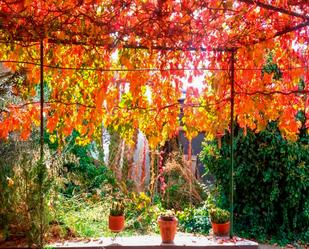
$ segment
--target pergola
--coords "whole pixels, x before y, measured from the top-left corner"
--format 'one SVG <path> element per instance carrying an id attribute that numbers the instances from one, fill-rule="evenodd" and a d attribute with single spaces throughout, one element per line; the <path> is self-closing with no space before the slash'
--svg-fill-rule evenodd
<path id="1" fill-rule="evenodd" d="M 40 87 L 40 102 L 33 101 L 33 94 L 19 90 L 19 94 L 27 96 L 26 102 L 20 106 L 12 105 L 1 111 L 0 121 L 1 125 L 0 137 L 7 137 L 10 131 L 20 130 L 26 139 L 36 120 L 40 123 L 41 160 L 43 160 L 43 137 L 45 120 L 50 131 L 56 130 L 67 135 L 75 128 L 87 137 L 95 136 L 95 127 L 103 121 L 105 125 L 121 127 L 126 121 L 131 128 L 139 128 L 146 134 L 154 147 L 174 134 L 178 127 L 176 123 L 182 80 L 194 81 L 194 77 L 205 76 L 205 88 L 200 100 L 194 100 L 194 91 L 189 91 L 184 106 L 187 125 L 186 134 L 190 140 L 199 131 L 209 130 L 213 134 L 229 130 L 231 137 L 230 199 L 231 223 L 233 225 L 233 176 L 234 148 L 233 141 L 235 116 L 240 127 L 262 129 L 268 120 L 279 120 L 279 125 L 287 138 L 294 138 L 299 127 L 294 117 L 298 109 L 303 109 L 308 119 L 308 99 L 304 97 L 309 92 L 308 84 L 300 90 L 297 79 L 302 78 L 304 82 L 308 82 L 309 5 L 307 1 L 283 0 L 279 1 L 267 0 L 210 1 L 128 0 L 77 0 L 71 1 L 49 0 L 5 0 L 0 2 L 0 25 L 1 61 L 13 71 L 21 67 L 27 69 L 27 89 L 33 89 L 38 83 Z M 273 61 L 277 66 L 272 73 L 279 69 L 283 77 L 278 81 L 263 73 L 266 52 L 271 52 Z M 129 101 L 122 103 L 116 100 L 123 82 L 130 82 Z M 44 82 L 47 78 L 51 92 L 47 102 L 44 97 Z M 147 102 L 144 91 L 146 86 L 151 89 L 152 103 Z M 209 113 L 217 117 L 216 122 L 210 117 Z M 72 116 L 76 117 L 74 123 L 69 120 Z M 150 125 L 151 118 L 155 120 L 154 125 Z M 136 122 L 137 117 L 146 120 Z M 81 121 L 88 120 L 86 125 Z"/>

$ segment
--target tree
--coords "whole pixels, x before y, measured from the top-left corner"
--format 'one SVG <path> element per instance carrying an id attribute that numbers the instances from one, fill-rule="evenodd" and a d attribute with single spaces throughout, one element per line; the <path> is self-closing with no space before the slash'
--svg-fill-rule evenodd
<path id="1" fill-rule="evenodd" d="M 5 138 L 13 131 L 19 131 L 22 139 L 26 139 L 32 129 L 39 124 L 39 104 L 36 98 L 40 74 L 40 41 L 44 46 L 44 79 L 49 92 L 43 108 L 49 132 L 57 131 L 58 137 L 70 135 L 75 129 L 86 142 L 100 134 L 100 125 L 111 126 L 130 142 L 137 127 L 148 137 L 150 146 L 154 148 L 177 133 L 179 126 L 178 118 L 180 109 L 179 100 L 184 81 L 193 82 L 197 76 L 204 77 L 203 93 L 189 91 L 184 106 L 184 124 L 189 138 L 201 131 L 206 131 L 210 137 L 229 128 L 229 117 L 231 51 L 235 51 L 235 115 L 240 126 L 260 130 L 264 128 L 269 120 L 279 120 L 279 128 L 287 138 L 295 139 L 301 124 L 294 118 L 299 109 L 305 109 L 305 114 L 308 119 L 308 100 L 302 97 L 309 92 L 307 87 L 299 92 L 298 82 L 301 75 L 306 83 L 309 77 L 307 61 L 308 55 L 308 6 L 305 1 L 251 1 L 247 0 L 231 1 L 175 1 L 151 0 L 147 1 L 127 0 L 100 1 L 96 0 L 62 1 L 55 0 L 15 1 L 6 0 L 0 2 L 1 40 L 0 56 L 6 67 L 13 71 L 23 69 L 27 70 L 27 84 L 20 84 L 15 91 L 25 99 L 22 105 L 7 104 L 7 112 L 1 112 L 1 124 L 0 137 Z M 268 59 L 263 55 L 268 51 L 272 51 L 273 59 L 283 74 L 279 81 L 270 74 L 263 74 L 263 66 Z"/>
<path id="2" fill-rule="evenodd" d="M 67 0 L 5 0 L 0 2 L 0 61 L 13 72 L 22 69 L 26 71 L 26 80 L 16 87 L 16 93 L 23 98 L 24 104 L 6 104 L 0 115 L 0 138 L 7 138 L 13 130 L 19 133 L 21 139 L 27 139 L 32 129 L 40 125 L 41 137 L 41 161 L 43 157 L 43 123 L 45 118 L 47 131 L 57 134 L 61 141 L 75 130 L 81 135 L 79 141 L 85 143 L 100 135 L 102 125 L 113 129 L 130 142 L 137 128 L 146 135 L 152 149 L 176 134 L 179 128 L 180 97 L 184 81 L 193 82 L 196 77 L 204 77 L 204 91 L 200 94 L 190 90 L 183 106 L 183 122 L 189 139 L 200 131 L 206 131 L 210 137 L 229 129 L 233 138 L 233 121 L 236 116 L 239 127 L 262 130 L 270 120 L 278 120 L 279 128 L 287 138 L 295 139 L 301 125 L 295 118 L 299 109 L 303 110 L 309 127 L 308 100 L 304 95 L 308 93 L 308 83 L 303 90 L 298 89 L 299 78 L 303 77 L 304 82 L 308 82 L 309 74 L 307 62 L 308 58 L 309 7 L 306 1 L 266 0 L 262 1 L 244 0 L 233 1 L 229 0 L 211 1 L 185 0 L 181 1 L 163 0 Z M 263 56 L 268 51 L 272 52 L 274 62 L 283 74 L 280 80 L 262 72 L 263 66 L 268 59 Z M 41 229 L 40 247 L 43 241 L 43 230 Z M 48 92 L 44 99 L 44 85 Z M 40 190 L 40 200 L 42 204 L 43 194 Z M 40 102 L 36 99 L 39 92 Z M 233 142 L 230 149 L 233 153 Z"/>

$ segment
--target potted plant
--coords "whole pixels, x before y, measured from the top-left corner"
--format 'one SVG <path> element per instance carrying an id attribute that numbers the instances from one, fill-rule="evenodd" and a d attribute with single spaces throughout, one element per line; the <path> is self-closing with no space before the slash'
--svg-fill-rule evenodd
<path id="1" fill-rule="evenodd" d="M 163 244 L 164 243 L 173 243 L 177 229 L 178 220 L 177 219 L 175 216 L 175 212 L 172 210 L 166 210 L 165 212 L 161 213 L 158 219 L 159 229 L 160 227 L 160 232 Z"/>
<path id="2" fill-rule="evenodd" d="M 211 211 L 209 212 L 212 225 L 213 232 L 215 235 L 224 236 L 229 234 L 230 228 L 230 215 L 229 211 L 216 207 L 213 208 L 209 210 Z"/>
<path id="3" fill-rule="evenodd" d="M 123 230 L 125 221 L 124 212 L 125 207 L 122 201 L 114 201 L 110 210 L 109 221 L 109 229 L 113 232 L 119 232 Z"/>

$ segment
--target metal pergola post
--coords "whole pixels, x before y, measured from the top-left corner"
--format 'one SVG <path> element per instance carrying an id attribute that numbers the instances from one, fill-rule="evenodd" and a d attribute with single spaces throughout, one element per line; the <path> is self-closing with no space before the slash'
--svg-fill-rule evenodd
<path id="1" fill-rule="evenodd" d="M 44 76 L 43 59 L 44 55 L 43 48 L 44 50 L 43 40 L 41 40 L 40 43 L 40 160 L 43 161 L 44 157 L 44 134 L 44 118 L 43 114 L 44 102 Z"/>
<path id="2" fill-rule="evenodd" d="M 236 49 L 232 49 L 231 53 L 230 62 L 230 81 L 231 87 L 230 92 L 231 90 L 230 105 L 230 130 L 231 128 L 230 135 L 230 238 L 232 238 L 234 234 L 234 228 L 233 230 L 234 222 L 233 218 L 234 200 L 234 175 L 233 177 L 234 171 L 234 105 L 235 91 L 234 87 L 235 83 L 235 57 Z"/>
<path id="3" fill-rule="evenodd" d="M 40 44 L 40 153 L 39 172 L 39 177 L 43 178 L 44 177 L 43 173 L 44 161 L 44 115 L 43 117 L 44 111 L 43 113 L 44 105 L 44 67 L 43 63 L 44 55 L 44 51 L 43 39 L 41 39 Z M 39 244 L 39 248 L 43 248 L 44 246 L 44 195 L 42 190 L 43 184 L 43 179 L 38 179 L 39 186 L 40 210 L 40 233 Z"/>

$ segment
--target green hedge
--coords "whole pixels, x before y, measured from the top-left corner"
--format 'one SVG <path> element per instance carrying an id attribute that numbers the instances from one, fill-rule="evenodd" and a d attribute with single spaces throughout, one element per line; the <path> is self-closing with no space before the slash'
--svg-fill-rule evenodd
<path id="1" fill-rule="evenodd" d="M 191 206 L 193 207 L 188 207 L 186 208 L 182 211 L 177 212 L 177 216 L 179 224 L 179 227 L 181 231 L 191 233 L 208 234 L 211 227 L 209 217 L 207 206 L 205 203 L 203 206 L 199 207 Z"/>
<path id="2" fill-rule="evenodd" d="M 234 198 L 235 230 L 239 235 L 264 240 L 269 239 L 283 243 L 300 239 L 305 242 L 309 242 L 309 137 L 303 131 L 300 140 L 296 142 L 286 141 L 281 135 L 275 122 L 269 124 L 266 130 L 256 134 L 250 131 L 244 136 L 243 131 L 237 127 L 235 134 L 235 194 Z M 205 166 L 207 172 L 215 177 L 216 188 L 220 194 L 220 202 L 226 205 L 228 204 L 229 186 L 229 172 L 230 164 L 229 135 L 223 136 L 222 147 L 219 151 L 216 142 L 208 143 L 204 143 L 200 157 Z"/>

